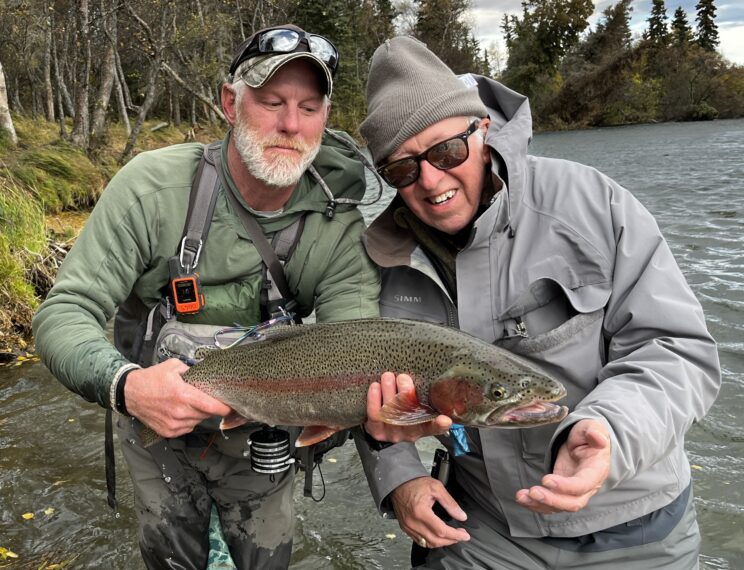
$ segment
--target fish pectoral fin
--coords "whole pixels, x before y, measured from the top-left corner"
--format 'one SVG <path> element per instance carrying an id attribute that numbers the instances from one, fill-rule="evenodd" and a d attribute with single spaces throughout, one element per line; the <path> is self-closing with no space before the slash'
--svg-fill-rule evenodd
<path id="1" fill-rule="evenodd" d="M 295 442 L 295 447 L 303 447 L 316 444 L 330 437 L 345 428 L 341 427 L 333 426 L 315 425 L 317 426 L 305 426 Z"/>
<path id="2" fill-rule="evenodd" d="M 252 420 L 243 416 L 234 411 L 222 418 L 219 427 L 220 430 L 223 431 L 236 428 L 245 424 Z"/>
<path id="3" fill-rule="evenodd" d="M 429 406 L 420 402 L 416 396 L 415 391 L 398 393 L 394 400 L 383 405 L 380 411 L 381 420 L 385 423 L 395 425 L 413 425 L 427 422 L 432 420 L 438 416 L 437 412 Z"/>

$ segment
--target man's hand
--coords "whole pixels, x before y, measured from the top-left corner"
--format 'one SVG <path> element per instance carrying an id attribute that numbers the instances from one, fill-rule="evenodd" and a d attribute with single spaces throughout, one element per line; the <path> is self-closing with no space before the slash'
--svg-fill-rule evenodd
<path id="1" fill-rule="evenodd" d="M 124 389 L 127 411 L 163 437 L 172 438 L 191 432 L 198 423 L 211 416 L 227 416 L 231 411 L 230 407 L 188 384 L 184 382 L 181 376 L 189 367 L 178 359 L 170 359 L 153 366 L 135 370 L 129 373 Z"/>
<path id="2" fill-rule="evenodd" d="M 545 475 L 542 480 L 542 485 L 520 490 L 515 494 L 518 503 L 535 512 L 546 514 L 561 512 L 576 512 L 586 507 L 591 497 L 597 493 L 609 475 L 611 455 L 611 442 L 607 427 L 599 421 L 586 419 L 574 424 L 565 443 L 560 447 L 552 474 Z"/>
<path id="3" fill-rule="evenodd" d="M 412 442 L 422 437 L 440 434 L 447 432 L 452 424 L 452 420 L 448 416 L 440 415 L 430 421 L 425 423 L 407 426 L 400 426 L 383 423 L 380 418 L 380 411 L 383 405 L 394 400 L 398 393 L 409 392 L 415 392 L 415 388 L 411 377 L 405 374 L 397 376 L 390 372 L 386 372 L 382 375 L 380 383 L 374 382 L 369 387 L 367 401 L 367 421 L 364 425 L 365 431 L 376 440 L 396 443 L 404 441 Z"/>
<path id="4" fill-rule="evenodd" d="M 454 528 L 448 525 L 433 512 L 433 505 L 438 502 L 452 518 L 461 522 L 466 520 L 467 516 L 441 482 L 430 477 L 421 477 L 406 482 L 395 489 L 390 495 L 392 504 L 401 528 L 415 543 L 428 548 L 435 548 L 451 545 L 461 541 L 467 541 L 471 538 L 466 530 L 461 528 Z"/>

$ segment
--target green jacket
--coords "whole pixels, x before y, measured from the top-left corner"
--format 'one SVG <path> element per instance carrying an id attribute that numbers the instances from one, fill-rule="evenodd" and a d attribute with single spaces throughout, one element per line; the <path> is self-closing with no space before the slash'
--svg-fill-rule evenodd
<path id="1" fill-rule="evenodd" d="M 109 390 L 114 375 L 128 360 L 111 344 L 105 330 L 117 307 L 132 293 L 148 308 L 156 305 L 168 280 L 167 260 L 174 255 L 181 240 L 192 181 L 204 148 L 198 143 L 172 146 L 138 155 L 115 175 L 101 196 L 78 239 L 60 269 L 55 285 L 37 312 L 33 322 L 37 351 L 52 373 L 73 392 L 109 408 Z M 297 312 L 303 317 L 315 310 L 318 322 L 378 316 L 379 276 L 359 241 L 365 225 L 358 209 L 340 204 L 332 220 L 323 215 L 328 199 L 313 178 L 305 174 L 279 217 L 257 218 L 268 239 L 305 212 L 304 229 L 295 250 L 285 267 L 288 283 L 299 305 Z M 260 321 L 259 294 L 263 281 L 262 261 L 230 205 L 223 187 L 218 197 L 207 241 L 197 266 L 207 306 L 197 315 L 188 318 L 192 322 L 229 325 L 236 323 L 247 326 Z M 361 199 L 366 188 L 364 168 L 351 151 L 327 136 L 313 165 L 336 197 Z M 226 179 L 235 192 L 231 176 L 225 166 Z"/>

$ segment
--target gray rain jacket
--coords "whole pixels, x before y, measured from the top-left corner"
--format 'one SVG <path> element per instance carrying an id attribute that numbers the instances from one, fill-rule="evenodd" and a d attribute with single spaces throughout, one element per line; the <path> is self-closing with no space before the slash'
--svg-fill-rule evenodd
<path id="1" fill-rule="evenodd" d="M 455 478 L 466 494 L 507 525 L 515 537 L 576 537 L 639 518 L 672 503 L 691 483 L 690 467 L 684 451 L 685 432 L 712 406 L 720 386 L 720 371 L 715 343 L 707 331 L 702 309 L 686 282 L 652 216 L 629 192 L 593 168 L 567 161 L 529 156 L 526 151 L 532 134 L 528 99 L 487 78 L 476 77 L 480 94 L 494 120 L 485 138 L 493 157 L 493 176 L 498 176 L 500 160 L 505 185 L 488 209 L 475 221 L 469 243 L 456 257 L 458 306 L 453 305 L 429 259 L 407 231 L 393 222 L 393 211 L 402 204 L 397 197 L 365 234 L 369 256 L 383 269 L 382 315 L 444 322 L 533 359 L 565 383 L 570 414 L 561 424 L 513 430 L 467 428 L 471 454 L 453 459 Z M 581 512 L 540 515 L 516 504 L 515 491 L 538 483 L 552 468 L 552 457 L 572 424 L 586 417 L 604 422 L 610 430 L 612 450 L 611 472 L 602 489 Z M 397 444 L 377 452 L 358 442 L 368 480 L 378 506 L 390 515 L 387 495 L 401 483 L 426 474 L 413 444 Z M 443 436 L 442 443 L 452 451 L 452 440 Z"/>

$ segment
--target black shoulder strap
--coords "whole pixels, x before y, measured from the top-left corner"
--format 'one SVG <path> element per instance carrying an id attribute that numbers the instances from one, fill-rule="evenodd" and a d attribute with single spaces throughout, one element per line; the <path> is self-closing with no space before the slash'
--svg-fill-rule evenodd
<path id="1" fill-rule="evenodd" d="M 189 200 L 189 205 L 185 221 L 182 240 L 177 251 L 182 267 L 192 269 L 197 265 L 200 252 L 208 234 L 221 182 L 217 167 L 213 157 L 218 157 L 221 151 L 222 141 L 216 141 L 205 146 L 192 185 Z"/>

